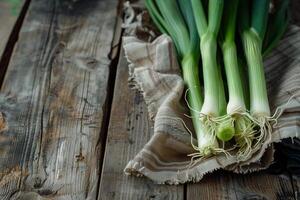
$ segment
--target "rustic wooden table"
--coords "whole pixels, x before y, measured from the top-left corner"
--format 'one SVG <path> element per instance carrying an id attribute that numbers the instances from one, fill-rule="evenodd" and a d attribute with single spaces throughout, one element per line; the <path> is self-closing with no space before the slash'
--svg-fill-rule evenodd
<path id="1" fill-rule="evenodd" d="M 138 152 L 151 136 L 152 131 L 144 101 L 139 93 L 129 88 L 127 80 L 127 66 L 121 47 L 121 13 L 123 2 L 119 0 L 0 0 L 0 57 L 1 88 L 0 95 L 0 199 L 48 200 L 53 199 L 125 199 L 129 200 L 162 199 L 293 199 L 299 198 L 300 180 L 292 174 L 272 175 L 267 172 L 256 173 L 242 176 L 220 171 L 205 177 L 200 183 L 175 186 L 157 185 L 144 178 L 129 177 L 124 175 L 123 169 L 128 161 Z"/>

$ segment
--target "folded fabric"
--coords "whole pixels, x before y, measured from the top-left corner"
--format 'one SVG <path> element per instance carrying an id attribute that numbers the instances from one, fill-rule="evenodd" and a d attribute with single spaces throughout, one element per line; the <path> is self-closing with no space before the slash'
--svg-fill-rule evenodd
<path id="1" fill-rule="evenodd" d="M 279 142 L 284 138 L 299 136 L 300 123 L 300 28 L 296 26 L 290 26 L 285 36 L 278 46 L 269 57 L 265 60 L 265 71 L 267 80 L 268 92 L 271 107 L 273 114 L 278 106 L 283 112 L 274 128 L 274 131 L 271 137 L 266 139 L 263 146 L 259 152 L 254 153 L 250 159 L 244 162 L 237 162 L 236 156 L 228 156 L 221 154 L 195 162 L 191 162 L 191 158 L 187 155 L 195 152 L 191 145 L 192 138 L 190 134 L 193 130 L 190 118 L 186 117 L 189 113 L 184 100 L 184 84 L 181 75 L 181 73 L 171 39 L 166 35 L 160 36 L 150 43 L 140 40 L 135 37 L 129 36 L 123 38 L 123 42 L 126 56 L 129 62 L 129 68 L 130 78 L 142 93 L 148 108 L 149 114 L 154 123 L 154 132 L 153 136 L 140 152 L 128 163 L 125 169 L 125 174 L 132 174 L 140 176 L 145 176 L 158 183 L 180 184 L 190 181 L 199 182 L 203 176 L 208 173 L 221 168 L 239 173 L 244 173 L 261 170 L 267 168 L 272 162 L 274 153 L 272 143 Z"/>

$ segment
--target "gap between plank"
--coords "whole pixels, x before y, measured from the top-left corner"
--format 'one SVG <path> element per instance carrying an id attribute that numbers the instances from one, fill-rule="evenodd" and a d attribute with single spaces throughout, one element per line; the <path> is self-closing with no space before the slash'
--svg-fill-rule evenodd
<path id="1" fill-rule="evenodd" d="M 2 55 L 0 55 L 0 85 L 1 87 L 5 76 L 6 71 L 10 61 L 15 45 L 18 39 L 19 33 L 21 29 L 26 14 L 30 4 L 31 0 L 25 0 L 25 1 L 20 12 L 18 17 L 13 27 L 12 32 L 11 32 L 6 45 L 5 47 Z"/>
<path id="2" fill-rule="evenodd" d="M 97 185 L 97 190 L 96 199 L 98 199 L 101 179 L 101 177 L 106 146 L 107 137 L 108 133 L 109 123 L 111 115 L 111 108 L 112 106 L 114 93 L 117 69 L 118 64 L 121 50 L 121 36 L 123 35 L 123 31 L 121 27 L 123 16 L 122 17 L 123 10 L 122 12 L 123 6 L 123 0 L 120 0 L 117 6 L 116 22 L 115 24 L 114 35 L 112 43 L 111 50 L 108 56 L 111 60 L 111 64 L 109 66 L 109 73 L 106 99 L 103 110 L 103 117 L 102 124 L 100 132 L 100 137 L 99 142 L 102 142 L 102 144 L 97 143 L 96 147 L 100 145 L 99 153 L 100 151 L 99 166 L 99 175 Z"/>

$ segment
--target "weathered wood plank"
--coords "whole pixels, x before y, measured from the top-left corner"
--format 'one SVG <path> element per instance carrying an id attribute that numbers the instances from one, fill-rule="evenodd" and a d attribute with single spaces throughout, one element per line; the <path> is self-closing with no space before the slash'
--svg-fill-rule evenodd
<path id="1" fill-rule="evenodd" d="M 99 200 L 118 199 L 126 200 L 155 199 L 183 199 L 183 186 L 175 186 L 157 185 L 145 178 L 128 177 L 123 172 L 123 170 L 130 159 L 132 159 L 149 139 L 153 133 L 152 125 L 148 118 L 147 108 L 140 93 L 129 88 L 128 83 L 128 65 L 124 57 L 122 49 L 120 57 L 120 61 L 118 66 L 115 86 L 114 97 L 112 106 L 110 122 L 107 139 L 104 162 L 102 173 L 98 198 Z"/>
<path id="2" fill-rule="evenodd" d="M 218 199 L 222 200 L 226 199 L 230 200 L 251 199 L 272 199 L 290 200 L 294 199 L 293 191 L 289 176 L 285 175 L 270 175 L 265 172 L 261 172 L 244 175 L 239 175 L 230 173 L 223 171 L 219 171 L 207 176 L 198 184 L 187 184 L 187 199 L 191 200 L 196 199 Z"/>
<path id="3" fill-rule="evenodd" d="M 300 176 L 298 175 L 291 175 L 293 183 L 293 186 L 295 198 L 296 200 L 300 200 Z"/>
<path id="4" fill-rule="evenodd" d="M 0 32 L 0 39 L 1 37 L 0 44 L 0 58 L 3 53 L 14 26 L 17 20 L 23 4 L 26 1 L 24 0 L 14 0 L 16 1 L 8 0 L 0 0 L 0 25 L 1 23 Z"/>
<path id="5" fill-rule="evenodd" d="M 76 0 L 32 0 L 2 86 L 0 98 L 0 108 L 1 116 L 0 125 L 1 129 L 0 134 L 0 199 L 96 199 L 100 169 L 99 163 L 102 140 L 101 130 L 107 91 L 108 78 L 111 61 L 109 57 L 117 15 L 117 8 L 118 0 Z"/>

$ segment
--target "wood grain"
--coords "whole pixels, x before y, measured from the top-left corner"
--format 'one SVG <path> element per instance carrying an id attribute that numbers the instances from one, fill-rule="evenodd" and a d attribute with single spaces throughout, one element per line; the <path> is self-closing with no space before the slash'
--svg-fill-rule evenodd
<path id="1" fill-rule="evenodd" d="M 295 198 L 296 200 L 300 200 L 300 176 L 298 175 L 291 175 L 293 183 L 293 186 Z"/>
<path id="2" fill-rule="evenodd" d="M 145 178 L 139 178 L 132 176 L 126 176 L 123 171 L 129 160 L 133 158 L 150 138 L 153 133 L 152 125 L 148 118 L 147 108 L 141 94 L 135 90 L 130 89 L 128 85 L 128 65 L 124 57 L 122 50 L 118 67 L 113 101 L 110 122 L 107 139 L 104 162 L 102 173 L 98 198 L 100 200 L 109 200 L 114 199 L 129 200 L 166 199 L 183 199 L 183 186 L 175 186 L 157 185 Z"/>
<path id="3" fill-rule="evenodd" d="M 265 200 L 263 199 L 274 200 L 272 199 L 290 200 L 294 199 L 293 189 L 291 183 L 290 179 L 288 175 L 272 175 L 265 172 L 261 172 L 244 175 L 240 175 L 227 172 L 223 171 L 218 171 L 210 175 L 207 175 L 200 183 L 196 184 L 187 184 L 187 199 L 191 200 L 195 199 L 203 199 L 222 200 L 229 199 L 227 200 L 254 199 L 258 199 Z"/>
<path id="4" fill-rule="evenodd" d="M 109 57 L 117 15 L 117 0 L 76 0 L 32 0 L 1 89 L 0 102 L 0 128 L 0 133 L 0 200 L 11 199 L 96 199 L 100 169 L 100 152 L 103 140 L 101 133 L 107 90 L 109 70 L 112 61 Z"/>

